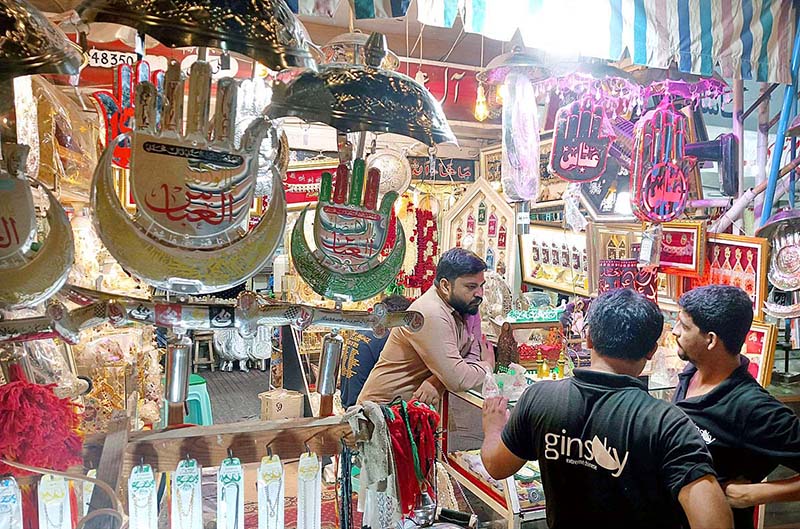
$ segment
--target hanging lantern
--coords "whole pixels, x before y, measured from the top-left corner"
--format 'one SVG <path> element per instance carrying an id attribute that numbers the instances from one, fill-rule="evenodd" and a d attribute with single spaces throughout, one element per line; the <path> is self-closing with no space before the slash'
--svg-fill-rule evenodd
<path id="1" fill-rule="evenodd" d="M 24 0 L 1 0 L 0 5 L 0 32 L 3 36 L 0 46 L 0 80 L 19 76 L 48 73 L 73 75 L 78 73 L 82 62 L 82 57 L 77 47 L 69 41 L 62 31 L 49 22 L 43 13 Z"/>
<path id="2" fill-rule="evenodd" d="M 407 76 L 380 68 L 387 52 L 385 37 L 378 33 L 373 33 L 364 49 L 366 66 L 339 63 L 320 66 L 320 72 L 305 72 L 286 85 L 277 85 L 267 114 L 273 118 L 294 116 L 309 122 L 319 122 L 327 124 L 342 132 L 370 131 L 381 132 L 390 132 L 414 138 L 429 146 L 446 142 L 457 143 L 456 137 L 451 130 L 440 104 L 426 88 Z"/>
<path id="3" fill-rule="evenodd" d="M 539 193 L 540 160 L 538 110 L 533 83 L 548 77 L 549 73 L 537 58 L 516 48 L 511 52 L 497 57 L 490 62 L 486 69 L 476 75 L 479 81 L 497 86 L 498 98 L 503 101 L 502 124 L 503 134 L 501 180 L 504 192 L 511 202 L 535 200 Z M 508 93 L 501 96 L 499 92 L 502 85 Z"/>
<path id="4" fill-rule="evenodd" d="M 282 70 L 294 68 L 315 69 L 316 64 L 309 50 L 307 39 L 300 23 L 283 0 L 255 0 L 244 2 L 221 0 L 210 2 L 195 0 L 152 0 L 145 2 L 134 0 L 84 0 L 76 10 L 85 22 L 108 22 L 130 26 L 170 47 L 204 46 L 237 52 L 256 60 L 273 70 Z"/>

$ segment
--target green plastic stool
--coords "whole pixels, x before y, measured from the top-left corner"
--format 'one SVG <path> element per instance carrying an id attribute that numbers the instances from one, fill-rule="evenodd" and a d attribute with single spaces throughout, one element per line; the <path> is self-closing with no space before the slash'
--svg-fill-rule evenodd
<path id="1" fill-rule="evenodd" d="M 208 393 L 206 381 L 202 376 L 195 374 L 190 374 L 189 387 L 187 399 L 187 403 L 189 414 L 184 417 L 184 423 L 202 425 L 213 425 L 213 420 L 211 408 L 210 397 Z M 165 400 L 162 407 L 161 427 L 166 427 L 168 406 Z"/>
<path id="2" fill-rule="evenodd" d="M 193 373 L 190 377 L 188 394 L 187 399 L 188 415 L 184 417 L 184 422 L 188 424 L 195 424 L 205 426 L 213 425 L 213 421 L 210 397 L 207 389 L 207 385 L 204 378 Z"/>

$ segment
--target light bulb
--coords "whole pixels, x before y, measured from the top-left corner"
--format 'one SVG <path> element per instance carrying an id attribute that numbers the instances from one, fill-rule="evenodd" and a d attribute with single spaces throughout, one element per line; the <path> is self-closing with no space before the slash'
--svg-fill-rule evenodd
<path id="1" fill-rule="evenodd" d="M 477 93 L 474 111 L 474 116 L 478 121 L 482 121 L 486 120 L 489 116 L 489 111 L 484 87 L 482 83 L 479 83 Z"/>
<path id="2" fill-rule="evenodd" d="M 498 104 L 502 106 L 504 101 L 508 94 L 506 84 L 502 83 L 496 86 L 496 100 Z"/>

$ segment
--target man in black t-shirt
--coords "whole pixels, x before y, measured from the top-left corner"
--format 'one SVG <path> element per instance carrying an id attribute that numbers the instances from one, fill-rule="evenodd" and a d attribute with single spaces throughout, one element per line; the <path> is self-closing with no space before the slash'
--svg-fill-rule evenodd
<path id="1" fill-rule="evenodd" d="M 645 385 L 637 379 L 647 360 L 654 355 L 663 325 L 663 317 L 655 304 L 630 289 L 607 292 L 592 303 L 588 316 L 588 345 L 592 352 L 591 368 L 575 369 L 573 379 L 538 382 L 526 390 L 509 416 L 506 398 L 486 398 L 483 410 L 484 438 L 481 454 L 486 471 L 497 480 L 512 475 L 528 460 L 539 460 L 546 500 L 548 525 L 552 529 L 590 528 L 641 529 L 679 528 L 688 521 L 692 528 L 724 529 L 732 527 L 732 516 L 713 471 L 711 458 L 698 432 L 687 416 L 671 405 L 650 396 Z"/>
<path id="2" fill-rule="evenodd" d="M 674 402 L 694 421 L 713 457 L 715 470 L 733 509 L 736 529 L 753 529 L 754 505 L 776 502 L 800 500 L 800 476 L 772 483 L 759 483 L 781 463 L 800 473 L 800 421 L 793 411 L 779 402 L 760 386 L 750 373 L 748 359 L 740 354 L 753 318 L 752 300 L 743 290 L 732 286 L 713 285 L 688 291 L 679 300 L 680 311 L 673 331 L 679 348 L 678 353 L 681 358 L 691 362 L 680 376 Z"/>

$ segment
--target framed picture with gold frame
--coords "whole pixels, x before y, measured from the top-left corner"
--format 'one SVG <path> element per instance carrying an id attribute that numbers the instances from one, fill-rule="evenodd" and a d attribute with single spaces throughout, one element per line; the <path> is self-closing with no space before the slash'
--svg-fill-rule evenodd
<path id="1" fill-rule="evenodd" d="M 588 297 L 588 262 L 586 234 L 549 226 L 531 225 L 528 234 L 519 234 L 519 248 L 521 277 L 522 281 L 535 286 Z"/>
<path id="2" fill-rule="evenodd" d="M 704 272 L 706 243 L 706 221 L 674 221 L 662 224 L 662 237 L 659 270 L 666 273 L 694 277 L 701 277 Z"/>
<path id="3" fill-rule="evenodd" d="M 703 277 L 693 278 L 680 278 L 680 294 L 699 286 L 719 284 L 736 286 L 746 291 L 753 301 L 754 320 L 763 321 L 764 314 L 763 308 L 768 286 L 767 279 L 769 244 L 767 240 L 763 238 L 725 234 L 708 234 Z"/>
<path id="4" fill-rule="evenodd" d="M 589 266 L 588 275 L 590 296 L 598 293 L 600 267 L 600 261 L 607 260 L 632 259 L 638 258 L 643 229 L 643 225 L 639 223 L 590 223 L 587 227 L 587 248 L 589 257 L 588 262 Z M 666 310 L 675 310 L 677 306 L 677 282 L 675 276 L 660 272 L 658 276 L 657 296 L 659 305 Z"/>
<path id="5" fill-rule="evenodd" d="M 777 329 L 774 324 L 758 322 L 753 322 L 750 330 L 747 335 L 741 353 L 750 360 L 749 371 L 758 382 L 764 387 L 770 385 L 774 360 L 774 356 L 777 340 Z"/>

